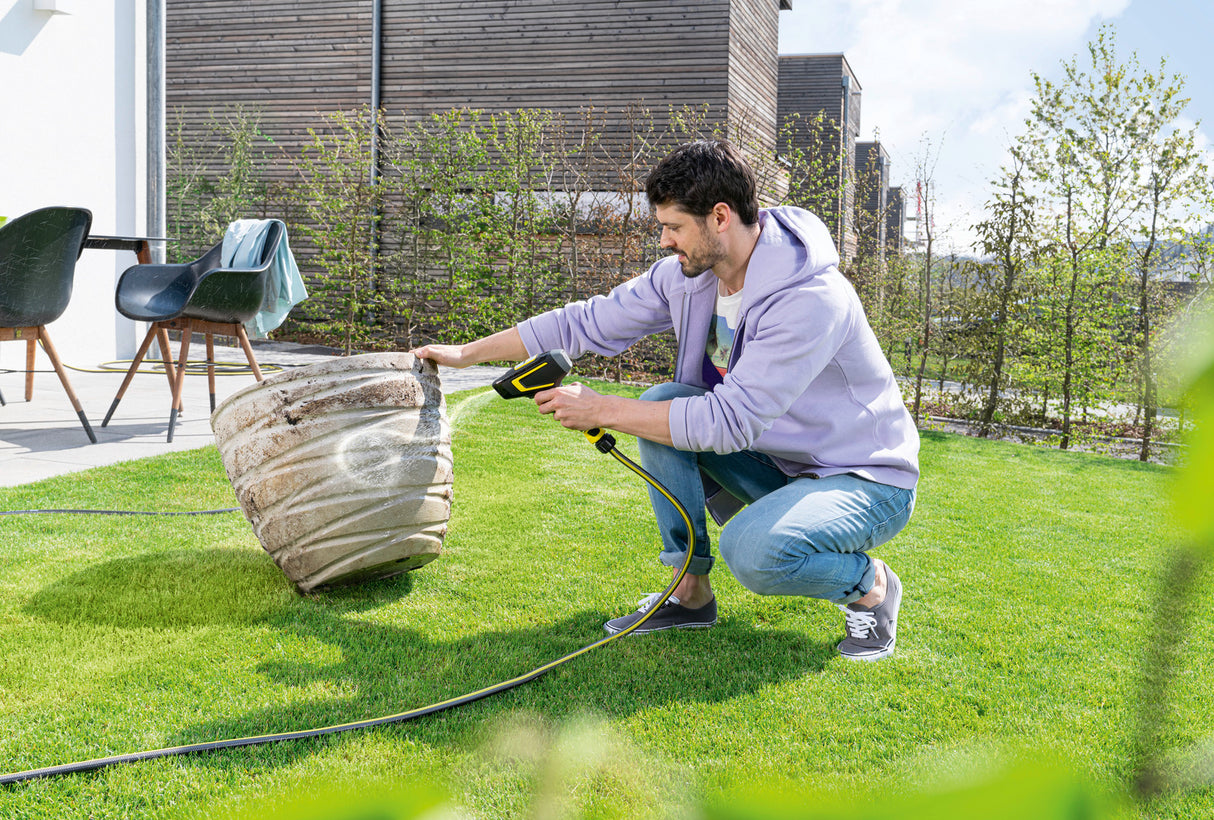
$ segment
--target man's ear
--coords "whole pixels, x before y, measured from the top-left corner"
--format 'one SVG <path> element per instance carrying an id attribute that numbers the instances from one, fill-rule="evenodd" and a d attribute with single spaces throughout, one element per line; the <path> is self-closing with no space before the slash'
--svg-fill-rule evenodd
<path id="1" fill-rule="evenodd" d="M 714 228 L 717 233 L 722 233 L 728 229 L 732 224 L 736 216 L 730 206 L 726 203 L 722 202 L 718 202 L 713 207 L 712 211 L 709 215 L 710 225 Z"/>

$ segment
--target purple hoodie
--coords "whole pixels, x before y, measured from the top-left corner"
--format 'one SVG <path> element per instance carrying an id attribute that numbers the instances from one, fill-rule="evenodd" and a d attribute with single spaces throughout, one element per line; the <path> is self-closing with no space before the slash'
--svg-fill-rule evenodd
<path id="1" fill-rule="evenodd" d="M 723 382 L 702 397 L 674 399 L 668 419 L 676 449 L 725 453 L 751 449 L 769 455 L 787 475 L 826 476 L 849 472 L 877 482 L 909 489 L 917 485 L 919 437 L 891 370 L 868 323 L 856 292 L 838 270 L 838 256 L 828 231 L 817 217 L 797 207 L 779 207 L 760 211 L 761 235 L 749 261 L 729 370 Z M 702 364 L 719 281 L 711 271 L 692 279 L 684 276 L 676 256 L 666 256 L 644 273 L 609 292 L 526 320 L 517 327 L 530 355 L 561 347 L 574 358 L 588 352 L 614 356 L 645 336 L 673 328 L 679 341 L 675 381 L 706 388 Z"/>

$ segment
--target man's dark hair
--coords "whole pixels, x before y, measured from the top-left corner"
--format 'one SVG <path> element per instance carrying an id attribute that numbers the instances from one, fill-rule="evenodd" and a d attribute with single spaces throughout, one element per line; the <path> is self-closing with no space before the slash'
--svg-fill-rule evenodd
<path id="1" fill-rule="evenodd" d="M 733 145 L 723 140 L 699 140 L 679 147 L 659 162 L 648 176 L 646 183 L 646 194 L 652 207 L 676 204 L 692 215 L 703 218 L 708 215 L 717 203 L 725 203 L 736 213 L 745 225 L 755 225 L 758 220 L 757 183 L 753 170 Z"/>

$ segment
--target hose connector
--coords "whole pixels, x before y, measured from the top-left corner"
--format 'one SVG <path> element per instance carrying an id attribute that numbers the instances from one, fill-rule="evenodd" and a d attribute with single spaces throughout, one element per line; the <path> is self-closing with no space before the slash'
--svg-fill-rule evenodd
<path id="1" fill-rule="evenodd" d="M 608 432 L 599 428 L 593 428 L 584 432 L 584 434 L 590 442 L 594 444 L 599 451 L 605 454 L 609 453 L 615 447 L 616 442 L 613 436 Z"/>

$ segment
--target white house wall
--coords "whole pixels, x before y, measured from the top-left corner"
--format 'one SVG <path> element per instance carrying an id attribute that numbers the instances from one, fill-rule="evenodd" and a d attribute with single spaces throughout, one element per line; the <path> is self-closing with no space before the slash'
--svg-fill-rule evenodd
<path id="1" fill-rule="evenodd" d="M 41 207 L 55 205 L 81 206 L 93 212 L 93 234 L 146 235 L 146 187 L 145 0 L 0 0 L 0 215 L 10 218 Z M 136 261 L 133 253 L 88 249 L 78 263 L 71 303 L 63 316 L 48 329 L 64 363 L 84 368 L 133 355 L 136 344 L 134 324 L 115 313 L 114 290 L 118 276 Z M 11 343 L 0 344 L 0 367 L 23 369 L 24 346 Z M 58 11 L 36 9 L 36 5 L 58 7 Z M 40 351 L 40 368 L 50 367 Z"/>

